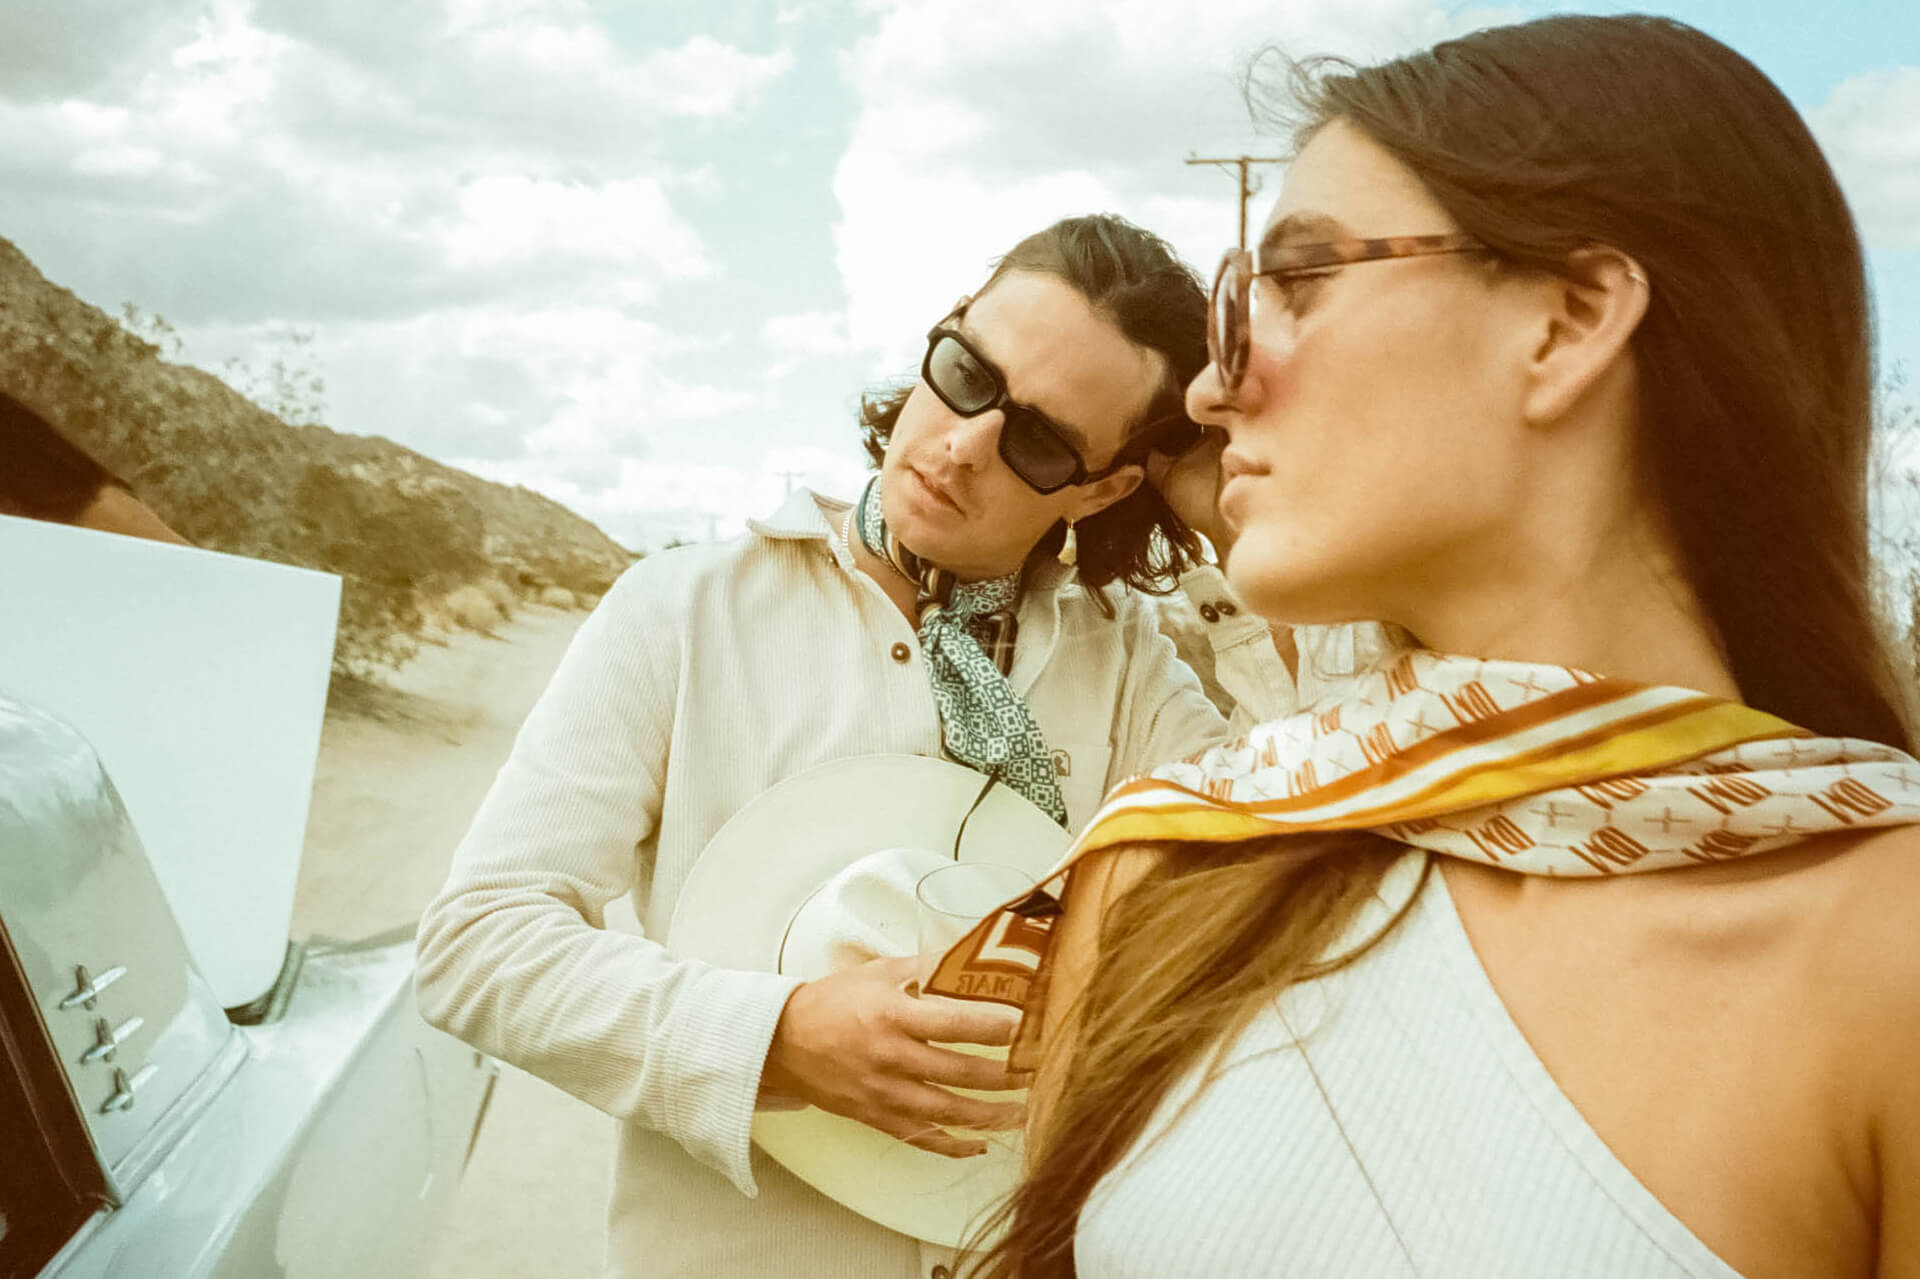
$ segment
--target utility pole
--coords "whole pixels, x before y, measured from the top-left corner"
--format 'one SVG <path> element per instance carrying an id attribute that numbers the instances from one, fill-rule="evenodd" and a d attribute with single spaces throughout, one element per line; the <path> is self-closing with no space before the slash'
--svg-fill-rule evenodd
<path id="1" fill-rule="evenodd" d="M 1254 164 L 1273 164 L 1284 163 L 1288 157 L 1262 157 L 1243 154 L 1231 157 L 1190 157 L 1184 162 L 1191 166 L 1203 164 L 1237 168 L 1239 184 L 1239 247 L 1244 250 L 1247 245 L 1247 208 L 1250 195 L 1258 188 L 1250 179 L 1250 166 Z"/>
<path id="2" fill-rule="evenodd" d="M 786 495 L 791 495 L 796 480 L 802 478 L 806 473 L 802 471 L 793 471 L 789 470 L 774 473 L 783 478 Z"/>

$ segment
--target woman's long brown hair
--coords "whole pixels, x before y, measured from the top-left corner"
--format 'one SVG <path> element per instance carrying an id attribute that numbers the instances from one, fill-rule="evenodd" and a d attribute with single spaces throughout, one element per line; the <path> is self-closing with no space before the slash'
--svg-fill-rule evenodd
<path id="1" fill-rule="evenodd" d="M 1814 731 L 1910 747 L 1895 670 L 1872 608 L 1866 520 L 1872 374 L 1866 283 L 1858 237 L 1835 178 L 1794 108 L 1749 61 L 1693 28 L 1657 17 L 1564 17 L 1483 31 L 1377 67 L 1322 61 L 1290 68 L 1299 139 L 1336 117 L 1356 125 L 1416 174 L 1456 222 L 1515 268 L 1561 273 L 1571 252 L 1598 241 L 1632 255 L 1652 281 L 1652 304 L 1631 345 L 1640 381 L 1639 448 L 1645 489 L 1666 519 L 1690 582 L 1713 622 L 1745 700 Z M 1162 871 L 1120 899 L 1101 925 L 1098 965 L 1061 1041 L 1050 1044 L 1041 1070 L 1025 1180 L 986 1231 L 1005 1230 L 971 1267 L 972 1276 L 1041 1279 L 1074 1275 L 1073 1238 L 1090 1192 L 1138 1140 L 1175 1081 L 1232 1038 L 1283 985 L 1301 979 L 1378 883 L 1393 848 L 1365 834 L 1310 837 L 1235 848 L 1173 848 Z"/>

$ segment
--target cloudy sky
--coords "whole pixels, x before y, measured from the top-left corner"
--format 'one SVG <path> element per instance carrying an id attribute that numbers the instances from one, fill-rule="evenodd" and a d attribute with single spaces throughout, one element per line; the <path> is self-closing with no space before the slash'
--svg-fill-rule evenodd
<path id="1" fill-rule="evenodd" d="M 1224 171 L 1182 163 L 1187 156 L 1273 151 L 1247 123 L 1235 71 L 1260 46 L 1381 57 L 1475 26 L 1576 6 L 1383 0 L 360 0 L 7 0 L 0 4 L 0 228 L 54 280 L 116 313 L 128 301 L 179 330 L 182 358 L 218 371 L 232 359 L 262 371 L 278 356 L 324 377 L 323 420 L 341 430 L 385 435 L 445 461 L 551 493 L 637 548 L 733 531 L 797 482 L 847 494 L 861 475 L 851 410 L 860 387 L 911 368 L 923 330 L 1019 236 L 1065 214 L 1112 209 L 1160 231 L 1206 269 L 1234 234 L 1235 183 Z M 1755 59 L 1805 112 L 1842 175 L 1867 237 L 1878 298 L 1882 360 L 1920 376 L 1920 13 L 1909 0 L 1656 0 L 1645 7 L 1695 22 Z"/>

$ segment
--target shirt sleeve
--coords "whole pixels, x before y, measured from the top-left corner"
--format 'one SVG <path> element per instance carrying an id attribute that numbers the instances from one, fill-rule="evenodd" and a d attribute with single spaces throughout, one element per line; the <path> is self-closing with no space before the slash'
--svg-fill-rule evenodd
<path id="1" fill-rule="evenodd" d="M 1155 605 L 1135 596 L 1118 622 L 1130 655 L 1120 703 L 1116 710 L 1113 748 L 1107 775 L 1107 788 L 1155 766 L 1188 756 L 1232 735 L 1228 721 L 1205 691 L 1193 667 L 1181 657 L 1173 641 L 1163 633 Z"/>
<path id="2" fill-rule="evenodd" d="M 1255 724 L 1289 715 L 1298 708 L 1299 698 L 1295 680 L 1275 646 L 1266 621 L 1239 603 L 1216 565 L 1202 564 L 1189 569 L 1180 579 L 1180 591 L 1163 605 L 1163 615 L 1175 618 L 1206 647 L 1203 653 L 1189 660 L 1198 668 L 1210 664 L 1213 680 L 1223 695 L 1232 731 L 1244 732 Z"/>
<path id="3" fill-rule="evenodd" d="M 628 571 L 579 630 L 549 686 L 526 719 L 506 762 L 455 853 L 448 881 L 420 921 L 416 986 L 427 1021 L 621 1119 L 636 1121 L 669 1135 L 751 1197 L 750 1132 L 761 1072 L 781 1012 L 798 981 L 775 974 L 721 969 L 672 957 L 658 941 L 604 928 L 604 906 L 636 886 L 641 850 L 658 827 L 677 697 L 685 612 L 655 556 Z"/>

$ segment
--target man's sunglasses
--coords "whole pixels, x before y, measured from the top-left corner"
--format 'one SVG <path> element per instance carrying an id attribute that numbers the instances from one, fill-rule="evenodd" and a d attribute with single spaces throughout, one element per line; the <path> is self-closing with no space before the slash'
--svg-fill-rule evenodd
<path id="1" fill-rule="evenodd" d="M 1209 310 L 1208 347 L 1225 395 L 1230 398 L 1240 389 L 1250 354 L 1250 285 L 1258 277 L 1281 278 L 1317 274 L 1356 263 L 1410 257 L 1487 251 L 1483 242 L 1464 234 L 1439 234 L 1368 239 L 1350 239 L 1256 250 L 1230 249 L 1225 253 L 1215 278 Z"/>
<path id="2" fill-rule="evenodd" d="M 1039 410 L 1010 399 L 1002 371 L 975 349 L 959 331 L 944 324 L 931 329 L 921 371 L 923 380 L 949 409 L 963 417 L 974 417 L 997 408 L 1003 410 L 1003 423 L 998 440 L 998 455 L 1023 482 L 1040 494 L 1050 494 L 1066 487 L 1094 482 L 1128 465 L 1140 463 L 1153 451 L 1178 456 L 1199 441 L 1201 429 L 1182 414 L 1167 416 L 1132 434 L 1107 467 L 1091 473 L 1063 429 Z"/>

